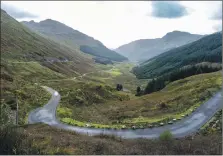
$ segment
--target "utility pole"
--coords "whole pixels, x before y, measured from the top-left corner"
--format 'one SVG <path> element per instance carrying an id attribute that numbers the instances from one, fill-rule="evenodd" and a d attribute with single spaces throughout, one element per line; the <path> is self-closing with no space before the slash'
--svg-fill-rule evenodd
<path id="1" fill-rule="evenodd" d="M 16 96 L 16 106 L 17 104 L 16 109 L 16 125 L 18 125 L 18 108 L 19 110 L 18 106 L 18 102 L 17 95 Z"/>
<path id="2" fill-rule="evenodd" d="M 18 115 L 19 115 L 18 111 L 19 111 L 18 101 L 18 97 L 17 93 L 18 89 L 17 78 L 16 76 L 13 81 L 16 92 L 15 90 L 15 95 L 16 109 L 16 125 L 18 125 L 19 119 Z"/>

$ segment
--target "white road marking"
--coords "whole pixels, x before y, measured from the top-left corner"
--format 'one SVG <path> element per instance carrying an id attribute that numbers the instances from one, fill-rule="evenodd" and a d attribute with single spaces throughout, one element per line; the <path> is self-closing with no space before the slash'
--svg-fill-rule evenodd
<path id="1" fill-rule="evenodd" d="M 53 93 L 55 94 L 53 95 L 58 96 L 58 92 L 57 91 Z"/>

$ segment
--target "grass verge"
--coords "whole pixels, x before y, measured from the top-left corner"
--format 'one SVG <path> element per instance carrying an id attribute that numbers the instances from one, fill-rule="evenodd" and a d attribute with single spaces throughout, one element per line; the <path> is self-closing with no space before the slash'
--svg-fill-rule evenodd
<path id="1" fill-rule="evenodd" d="M 13 130 L 11 129 L 0 129 L 0 153 L 5 155 L 20 154 L 28 154 L 32 155 L 45 154 L 49 155 L 59 154 L 64 155 L 62 154 L 87 155 L 145 155 L 207 155 L 222 155 L 222 143 L 221 134 L 213 134 L 206 136 L 196 135 L 194 139 L 186 138 L 178 139 L 173 139 L 169 141 L 158 140 L 138 139 L 122 139 L 114 136 L 100 135 L 92 137 L 75 133 L 73 132 L 57 129 L 51 127 L 46 125 L 39 124 L 35 125 L 28 125 L 17 128 Z"/>

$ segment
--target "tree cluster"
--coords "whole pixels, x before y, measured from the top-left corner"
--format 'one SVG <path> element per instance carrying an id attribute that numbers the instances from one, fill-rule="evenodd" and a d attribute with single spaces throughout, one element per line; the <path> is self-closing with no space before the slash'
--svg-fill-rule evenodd
<path id="1" fill-rule="evenodd" d="M 142 79 L 146 78 L 151 79 L 156 77 L 163 76 L 163 74 L 172 73 L 175 69 L 179 69 L 189 65 L 195 65 L 199 63 L 205 62 L 218 63 L 222 63 L 222 34 L 218 33 L 215 34 L 212 34 L 202 38 L 202 39 L 196 41 L 186 45 L 176 48 L 170 50 L 166 52 L 154 57 L 149 60 L 134 68 L 133 67 L 133 72 L 137 77 L 138 78 L 142 78 Z"/>
<path id="2" fill-rule="evenodd" d="M 116 89 L 118 91 L 124 90 L 123 89 L 123 88 L 122 84 L 117 84 Z"/>
<path id="3" fill-rule="evenodd" d="M 205 73 L 208 73 L 218 71 L 222 69 L 221 65 L 208 63 L 202 63 L 200 64 L 187 66 L 179 69 L 177 69 L 172 72 L 168 74 L 166 74 L 155 79 L 152 79 L 147 85 L 144 91 L 144 94 L 147 94 L 158 91 L 164 88 L 168 83 L 181 79 L 194 75 Z"/>

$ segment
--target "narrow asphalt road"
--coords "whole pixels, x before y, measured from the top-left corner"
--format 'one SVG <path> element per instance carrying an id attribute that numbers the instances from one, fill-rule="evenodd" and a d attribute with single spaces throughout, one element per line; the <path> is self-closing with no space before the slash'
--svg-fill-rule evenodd
<path id="1" fill-rule="evenodd" d="M 60 94 L 56 91 L 51 88 L 44 86 L 45 89 L 52 94 L 52 96 L 48 103 L 44 106 L 36 109 L 31 112 L 28 117 L 28 121 L 30 124 L 37 123 L 44 123 L 57 128 L 74 131 L 85 134 L 92 135 L 97 135 L 101 134 L 114 135 L 119 136 L 125 138 L 157 138 L 160 134 L 166 130 L 170 130 L 172 132 L 173 136 L 177 138 L 184 137 L 197 132 L 203 125 L 211 119 L 217 111 L 223 108 L 223 97 L 221 92 L 218 93 L 198 108 L 193 113 L 179 121 L 171 125 L 165 125 L 161 127 L 152 128 L 138 129 L 134 130 L 130 129 L 117 130 L 109 129 L 100 129 L 92 128 L 78 127 L 65 124 L 57 120 L 56 115 L 56 109 L 60 101 Z"/>

